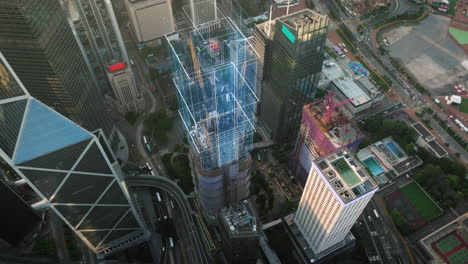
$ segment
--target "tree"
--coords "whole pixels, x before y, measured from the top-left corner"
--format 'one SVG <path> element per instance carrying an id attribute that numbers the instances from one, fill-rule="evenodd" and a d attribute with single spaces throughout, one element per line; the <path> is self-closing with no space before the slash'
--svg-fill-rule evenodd
<path id="1" fill-rule="evenodd" d="M 262 211 L 264 209 L 266 200 L 264 194 L 259 194 L 257 197 L 256 202 L 257 206 L 258 206 L 260 211 Z"/>
<path id="2" fill-rule="evenodd" d="M 261 133 L 255 132 L 253 136 L 253 142 L 255 143 L 259 142 L 263 140 L 262 136 L 259 134 Z"/>
<path id="3" fill-rule="evenodd" d="M 159 143 L 167 141 L 167 132 L 172 128 L 174 120 L 167 115 L 166 111 L 163 109 L 157 112 L 152 113 L 145 119 L 145 123 L 146 132 L 152 136 Z"/>
<path id="4" fill-rule="evenodd" d="M 391 214 L 390 214 L 395 224 L 398 228 L 402 234 L 406 235 L 410 233 L 411 233 L 412 229 L 406 220 L 397 209 L 395 209 L 391 211 Z"/>
<path id="5" fill-rule="evenodd" d="M 410 144 L 406 144 L 403 148 L 407 155 L 412 155 L 416 154 L 416 149 L 413 143 L 408 143 Z"/>

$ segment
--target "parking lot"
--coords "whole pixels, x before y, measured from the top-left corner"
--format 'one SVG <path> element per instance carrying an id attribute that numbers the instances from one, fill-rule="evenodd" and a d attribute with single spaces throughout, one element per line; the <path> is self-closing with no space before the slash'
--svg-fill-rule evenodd
<path id="1" fill-rule="evenodd" d="M 429 14 L 429 16 L 420 22 L 411 24 L 398 24 L 382 31 L 379 37 L 379 42 L 382 43 L 384 38 L 388 41 L 389 46 L 388 50 L 391 57 L 398 58 L 401 62 L 414 77 L 435 96 L 447 95 L 452 93 L 452 86 L 459 83 L 468 88 L 468 79 L 464 77 L 467 70 L 460 65 L 466 59 L 463 51 L 448 35 L 448 30 L 450 23 L 450 18 L 433 14 Z"/>

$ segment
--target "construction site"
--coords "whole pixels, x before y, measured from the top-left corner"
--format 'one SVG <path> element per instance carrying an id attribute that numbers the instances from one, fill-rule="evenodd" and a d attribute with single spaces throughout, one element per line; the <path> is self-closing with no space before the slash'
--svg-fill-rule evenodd
<path id="1" fill-rule="evenodd" d="M 254 121 L 255 109 L 258 99 L 255 94 L 256 80 L 256 59 L 246 38 L 229 18 L 224 18 L 201 24 L 166 35 L 171 51 L 174 77 L 173 81 L 176 88 L 179 105 L 179 112 L 190 146 L 190 156 L 192 164 L 195 186 L 202 204 L 207 211 L 214 213 L 230 202 L 239 200 L 247 197 L 249 193 L 250 157 L 249 153 L 253 147 Z"/>
<path id="2" fill-rule="evenodd" d="M 308 172 L 307 168 L 312 160 L 326 155 L 340 148 L 347 147 L 351 152 L 356 152 L 359 145 L 363 138 L 358 129 L 343 112 L 342 107 L 353 100 L 352 97 L 342 101 L 334 101 L 335 92 L 328 91 L 327 95 L 320 101 L 304 106 L 302 113 L 302 121 L 294 155 L 292 161 L 293 171 L 301 184 L 305 184 Z"/>

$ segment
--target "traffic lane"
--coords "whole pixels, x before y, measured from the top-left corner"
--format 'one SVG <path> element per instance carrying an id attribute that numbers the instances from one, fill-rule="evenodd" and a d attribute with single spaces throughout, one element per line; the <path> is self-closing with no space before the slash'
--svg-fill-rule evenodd
<path id="1" fill-rule="evenodd" d="M 374 227 L 376 228 L 377 236 L 380 242 L 380 243 L 384 249 L 384 252 L 387 260 L 392 263 L 394 261 L 392 249 L 396 249 L 399 247 L 391 242 L 395 242 L 395 240 L 392 233 L 389 232 L 382 219 L 382 217 L 378 214 L 376 214 L 380 216 L 377 217 L 373 211 L 374 210 L 376 209 L 375 206 L 372 206 L 372 212 L 368 211 L 370 216 L 373 221 Z M 389 236 L 393 238 L 389 240 Z"/>
<path id="2" fill-rule="evenodd" d="M 183 226 L 188 230 L 186 230 L 189 235 L 192 234 L 196 237 L 198 233 L 195 229 L 195 234 L 193 229 L 195 226 L 191 217 L 189 208 L 188 210 L 186 205 L 182 204 L 184 208 L 185 206 L 185 210 L 183 210 L 183 218 L 186 220 L 183 222 L 187 223 Z M 145 182 L 149 185 L 151 185 L 147 187 L 155 187 L 153 184 L 155 183 L 151 180 L 147 181 L 140 181 L 139 179 L 139 184 L 145 184 Z M 170 190 L 173 186 L 169 184 L 161 183 L 159 183 L 162 190 L 164 188 L 163 186 L 169 187 Z M 196 252 L 200 254 L 199 249 L 201 248 L 197 245 L 194 249 Z M 131 185 L 135 178 L 131 179 L 133 180 L 128 180 L 129 184 Z M 181 201 L 179 200 L 180 198 L 179 196 L 173 196 L 179 201 L 179 205 Z M 195 243 L 199 244 L 201 243 L 197 242 Z M 186 224 L 189 223 L 191 224 Z M 203 263 L 205 262 L 200 262 Z"/>
<path id="3" fill-rule="evenodd" d="M 192 260 L 199 260 L 199 263 L 208 263 L 208 258 L 206 255 L 203 244 L 193 219 L 191 215 L 191 209 L 190 204 L 186 197 L 184 193 L 177 184 L 166 178 L 160 177 L 151 177 L 139 176 L 137 177 L 127 178 L 127 182 L 129 186 L 138 187 L 154 187 L 165 190 L 167 192 L 172 196 L 180 208 L 185 223 L 184 227 L 187 231 L 189 237 L 191 237 L 192 243 L 193 248 L 187 247 L 187 249 L 191 252 L 195 251 L 195 255 L 193 255 Z"/>
<path id="4" fill-rule="evenodd" d="M 369 231 L 371 238 L 371 240 L 377 252 L 377 255 L 382 262 L 383 263 L 387 263 L 384 261 L 384 257 L 386 257 L 384 253 L 384 249 L 380 241 L 376 236 L 375 234 L 379 235 L 378 234 L 377 230 L 378 231 L 375 227 L 374 223 L 372 221 L 369 213 L 367 209 L 367 207 L 363 212 L 365 225 Z"/>
<path id="5" fill-rule="evenodd" d="M 379 225 L 383 230 L 385 243 L 390 242 L 391 247 L 393 248 L 394 254 L 400 256 L 404 261 L 404 263 L 410 263 L 409 257 L 405 248 L 401 240 L 402 238 L 399 234 L 399 232 L 393 224 L 392 220 L 385 210 L 385 209 L 380 206 L 380 203 L 376 203 L 375 198 L 371 200 L 372 207 L 377 210 L 379 217 Z M 404 177 L 400 177 L 396 179 L 406 183 L 408 179 Z M 388 237 L 392 237 L 389 241 Z"/>

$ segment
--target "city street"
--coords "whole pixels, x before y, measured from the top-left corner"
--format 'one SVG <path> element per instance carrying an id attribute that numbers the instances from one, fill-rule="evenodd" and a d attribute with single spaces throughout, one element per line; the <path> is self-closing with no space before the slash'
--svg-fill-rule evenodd
<path id="1" fill-rule="evenodd" d="M 130 187 L 150 187 L 154 191 L 157 189 L 163 190 L 166 194 L 170 196 L 175 206 L 179 208 L 180 214 L 180 219 L 184 223 L 176 225 L 176 229 L 181 229 L 185 236 L 180 236 L 187 238 L 188 242 L 184 244 L 184 249 L 187 253 L 192 263 L 198 263 L 202 264 L 207 263 L 209 258 L 206 254 L 202 239 L 192 216 L 192 209 L 186 196 L 182 190 L 173 181 L 163 177 L 143 176 L 133 177 L 127 178 L 127 182 Z M 145 206 L 150 206 L 154 208 L 153 204 Z"/>
<path id="2" fill-rule="evenodd" d="M 383 219 L 388 217 L 386 212 L 381 209 L 376 205 L 375 198 L 371 201 L 363 212 L 358 221 L 358 225 L 360 229 L 364 246 L 368 255 L 368 259 L 370 263 L 383 263 L 387 264 L 400 263 L 410 263 L 407 253 L 397 233 L 393 229 L 389 227 L 389 223 L 391 223 L 391 219 Z"/>

